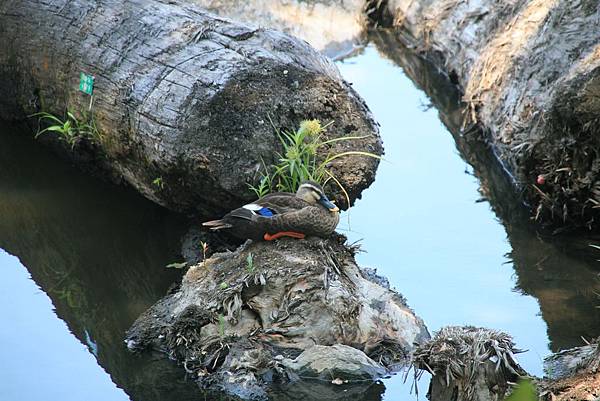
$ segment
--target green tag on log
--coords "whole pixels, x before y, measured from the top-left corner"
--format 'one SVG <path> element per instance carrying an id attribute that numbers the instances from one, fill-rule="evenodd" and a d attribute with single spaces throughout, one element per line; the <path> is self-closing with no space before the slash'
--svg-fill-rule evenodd
<path id="1" fill-rule="evenodd" d="M 80 77 L 79 90 L 89 95 L 92 95 L 94 82 L 94 77 L 86 74 L 84 73 L 80 73 Z"/>

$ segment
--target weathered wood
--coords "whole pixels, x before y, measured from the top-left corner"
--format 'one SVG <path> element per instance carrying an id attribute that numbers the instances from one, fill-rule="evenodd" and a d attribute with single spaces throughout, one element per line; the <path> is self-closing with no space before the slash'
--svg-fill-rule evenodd
<path id="1" fill-rule="evenodd" d="M 303 39 L 316 49 L 334 59 L 347 56 L 361 47 L 365 40 L 367 19 L 363 11 L 365 0 L 247 0 L 242 2 L 235 0 L 191 0 L 196 4 L 216 14 L 252 25 L 276 29 Z"/>
<path id="2" fill-rule="evenodd" d="M 225 210 L 253 198 L 247 187 L 261 167 L 261 160 L 271 163 L 280 145 L 273 127 L 293 129 L 302 119 L 313 118 L 334 122 L 330 136 L 358 133 L 369 137 L 353 143 L 358 149 L 381 153 L 382 149 L 375 122 L 363 101 L 341 78 L 335 66 L 305 43 L 274 30 L 249 28 L 215 16 L 191 4 L 157 0 L 100 0 L 2 1 L 0 8 L 0 119 L 20 119 L 41 109 L 61 116 L 67 108 L 80 115 L 89 107 L 90 97 L 78 91 L 80 71 L 95 76 L 93 111 L 96 123 L 103 137 L 99 146 L 76 147 L 73 157 L 86 149 L 148 198 L 176 210 L 212 213 Z M 334 169 L 354 200 L 373 179 L 377 160 L 362 157 L 336 161 Z M 331 150 L 340 151 L 349 145 L 338 142 Z M 160 177 L 163 185 L 152 185 Z"/>
<path id="3" fill-rule="evenodd" d="M 426 370 L 433 375 L 427 396 L 430 401 L 444 401 L 448 400 L 465 401 L 499 401 L 504 400 L 511 387 L 511 383 L 515 383 L 518 378 L 527 374 L 515 359 L 515 354 L 522 351 L 516 348 L 511 336 L 502 332 L 484 328 L 478 328 L 470 326 L 446 326 L 435 333 L 434 338 L 418 347 L 413 354 L 413 363 L 415 371 L 415 379 L 419 378 L 422 373 L 418 369 Z"/>
<path id="4" fill-rule="evenodd" d="M 598 400 L 598 390 L 600 387 L 600 349 L 596 340 L 594 343 L 587 345 L 566 350 L 546 358 L 544 362 L 544 369 L 547 377 L 539 385 L 543 401 L 567 401 L 571 400 L 594 401 Z"/>
<path id="5" fill-rule="evenodd" d="M 469 109 L 465 124 L 478 123 L 483 127 L 499 158 L 514 177 L 515 185 L 521 188 L 536 220 L 555 226 L 568 227 L 574 226 L 598 227 L 598 206 L 600 202 L 600 64 L 600 4 L 595 0 L 513 0 L 508 2 L 491 0 L 421 0 L 399 0 L 379 1 L 371 0 L 368 9 L 379 24 L 394 26 L 401 38 L 431 59 L 462 87 Z"/>

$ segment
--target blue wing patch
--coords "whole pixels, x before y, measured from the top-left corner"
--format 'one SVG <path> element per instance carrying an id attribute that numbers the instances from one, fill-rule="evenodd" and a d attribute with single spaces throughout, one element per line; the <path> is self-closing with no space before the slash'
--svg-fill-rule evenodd
<path id="1" fill-rule="evenodd" d="M 270 217 L 272 217 L 274 214 L 272 210 L 266 207 L 263 207 L 257 211 L 261 216 Z"/>
<path id="2" fill-rule="evenodd" d="M 273 210 L 263 206 L 253 203 L 245 205 L 242 208 L 249 210 L 253 213 L 262 216 L 267 217 L 271 217 L 275 215 L 276 214 Z"/>

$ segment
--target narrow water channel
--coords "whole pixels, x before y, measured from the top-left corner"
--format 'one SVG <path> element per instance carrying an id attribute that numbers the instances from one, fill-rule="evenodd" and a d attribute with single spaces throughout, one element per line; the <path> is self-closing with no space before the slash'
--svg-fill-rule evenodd
<path id="1" fill-rule="evenodd" d="M 128 190 L 93 179 L 62 162 L 14 127 L 2 125 L 0 131 L 0 314 L 0 400 L 167 400 L 216 399 L 200 392 L 173 363 L 148 356 L 139 357 L 128 354 L 121 339 L 135 318 L 163 295 L 180 274 L 163 266 L 179 259 L 179 240 L 187 227 L 185 221 Z M 341 72 L 366 101 L 380 123 L 386 154 L 375 181 L 338 228 L 353 241 L 360 240 L 366 253 L 359 255 L 361 265 L 379 268 L 433 332 L 443 326 L 468 324 L 499 329 L 512 333 L 518 346 L 529 351 L 518 358 L 529 372 L 541 376 L 542 359 L 551 351 L 582 344 L 581 335 L 588 338 L 600 332 L 598 267 L 593 259 L 584 259 L 561 241 L 545 242 L 538 238 L 526 222 L 501 220 L 495 212 L 503 208 L 491 198 L 489 184 L 466 162 L 435 108 L 429 108 L 430 99 L 408 79 L 393 52 L 378 42 L 370 44 L 362 53 L 338 63 Z M 414 400 L 409 383 L 400 375 L 383 381 L 385 388 L 375 384 L 361 400 Z"/>

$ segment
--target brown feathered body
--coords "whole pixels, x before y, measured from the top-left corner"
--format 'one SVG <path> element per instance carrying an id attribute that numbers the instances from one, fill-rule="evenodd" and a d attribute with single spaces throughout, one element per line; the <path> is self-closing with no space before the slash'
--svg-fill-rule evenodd
<path id="1" fill-rule="evenodd" d="M 279 192 L 267 195 L 250 204 L 234 210 L 225 215 L 222 219 L 203 223 L 203 225 L 213 230 L 227 229 L 229 233 L 239 238 L 259 240 L 264 239 L 266 234 L 272 235 L 282 232 L 293 232 L 311 236 L 327 237 L 333 233 L 339 221 L 339 214 L 337 210 L 331 211 L 319 203 L 312 203 L 300 198 L 297 194 L 285 192 Z"/>

